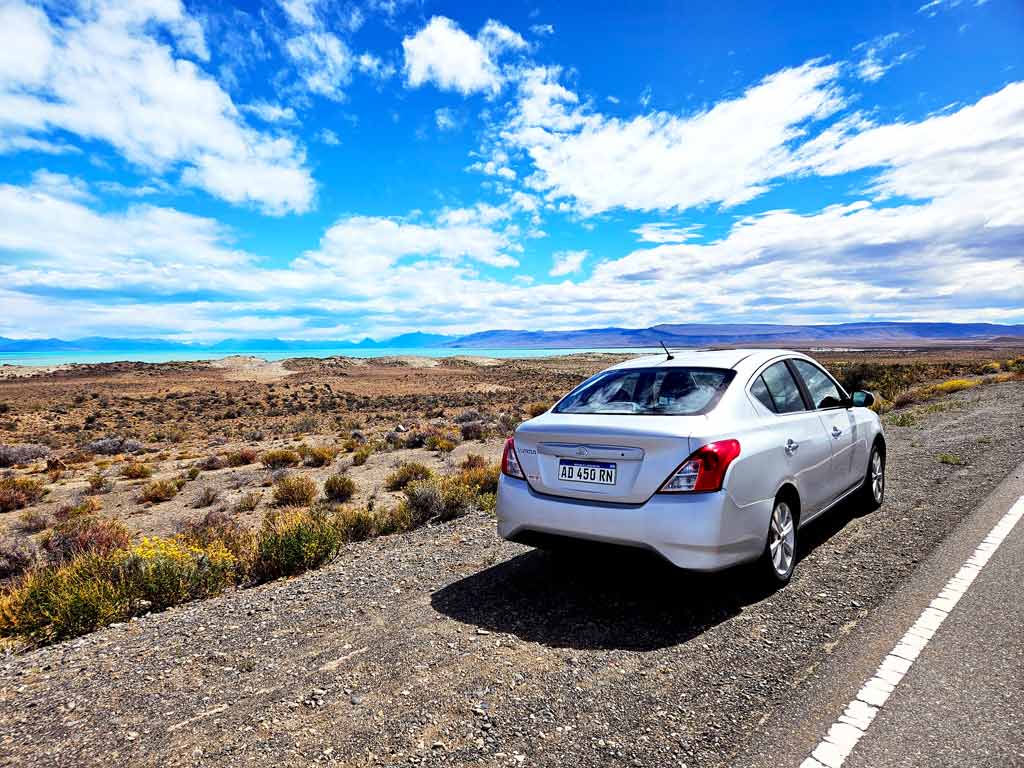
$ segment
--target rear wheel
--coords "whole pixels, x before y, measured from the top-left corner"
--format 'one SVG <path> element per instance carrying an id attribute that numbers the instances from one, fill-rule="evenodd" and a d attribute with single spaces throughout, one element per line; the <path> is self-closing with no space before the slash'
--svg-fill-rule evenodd
<path id="1" fill-rule="evenodd" d="M 790 503 L 785 499 L 776 499 L 770 521 L 765 551 L 762 557 L 762 567 L 777 584 L 786 584 L 790 579 L 794 570 L 797 538 L 796 520 Z"/>
<path id="2" fill-rule="evenodd" d="M 885 456 L 876 443 L 872 448 L 864 481 L 861 491 L 861 496 L 868 511 L 873 511 L 879 508 L 884 501 L 885 483 Z"/>

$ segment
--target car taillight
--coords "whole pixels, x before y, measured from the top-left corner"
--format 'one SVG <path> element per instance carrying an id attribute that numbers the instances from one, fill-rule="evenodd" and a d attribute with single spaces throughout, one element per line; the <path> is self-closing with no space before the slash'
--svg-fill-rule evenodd
<path id="1" fill-rule="evenodd" d="M 513 437 L 509 437 L 505 443 L 501 463 L 501 471 L 507 476 L 520 479 L 526 479 L 518 460 L 515 449 Z"/>
<path id="2" fill-rule="evenodd" d="M 725 474 L 730 464 L 740 453 L 740 443 L 736 440 L 730 439 L 707 444 L 694 451 L 672 474 L 661 487 L 659 493 L 710 492 L 721 490 Z"/>

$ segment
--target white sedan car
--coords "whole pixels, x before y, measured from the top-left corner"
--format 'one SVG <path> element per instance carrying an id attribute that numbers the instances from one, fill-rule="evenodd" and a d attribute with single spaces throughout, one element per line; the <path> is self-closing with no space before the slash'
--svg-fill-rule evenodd
<path id="1" fill-rule="evenodd" d="M 862 390 L 850 395 L 811 357 L 784 350 L 718 350 L 674 353 L 625 361 L 586 380 L 543 414 L 520 425 L 505 447 L 497 503 L 498 531 L 506 539 L 539 545 L 561 538 L 585 539 L 648 548 L 686 570 L 712 571 L 759 558 L 769 579 L 785 584 L 792 576 L 800 528 L 848 496 L 857 494 L 865 508 L 876 509 L 883 501 L 886 445 L 879 417 L 869 409 L 875 398 Z"/>

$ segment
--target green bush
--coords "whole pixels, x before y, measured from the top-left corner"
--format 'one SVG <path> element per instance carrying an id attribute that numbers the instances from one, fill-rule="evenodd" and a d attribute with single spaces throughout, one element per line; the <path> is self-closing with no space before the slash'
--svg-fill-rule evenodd
<path id="1" fill-rule="evenodd" d="M 86 553 L 61 566 L 33 568 L 0 596 L 0 636 L 19 636 L 33 643 L 51 642 L 78 636 L 129 617 L 133 607 L 132 595 L 109 557 Z"/>
<path id="2" fill-rule="evenodd" d="M 252 569 L 253 576 L 259 582 L 300 573 L 320 566 L 335 557 L 344 541 L 337 516 L 330 509 L 293 507 L 273 510 L 267 513 L 256 536 L 255 556 Z"/>
<path id="3" fill-rule="evenodd" d="M 320 467 L 325 466 L 333 462 L 338 453 L 338 449 L 333 447 L 323 446 L 309 446 L 304 443 L 298 447 L 298 452 L 307 466 L 316 467 Z"/>
<path id="4" fill-rule="evenodd" d="M 356 491 L 356 485 L 353 479 L 341 473 L 330 476 L 325 482 L 324 487 L 325 497 L 329 500 L 335 502 L 345 502 L 352 498 Z"/>
<path id="5" fill-rule="evenodd" d="M 156 611 L 188 601 L 217 594 L 234 583 L 237 560 L 222 542 L 214 541 L 201 548 L 182 537 L 168 538 L 146 538 L 129 550 L 120 552 L 113 558 L 125 588 L 134 600 L 144 600 Z"/>
<path id="6" fill-rule="evenodd" d="M 297 466 L 301 460 L 301 456 L 295 451 L 284 449 L 276 449 L 264 453 L 261 457 L 261 462 L 268 468 L 273 469 L 277 469 Z"/>
<path id="7" fill-rule="evenodd" d="M 353 466 L 360 466 L 365 464 L 368 459 L 374 452 L 374 448 L 369 445 L 365 445 L 354 451 L 352 460 Z"/>
<path id="8" fill-rule="evenodd" d="M 396 491 L 403 490 L 409 483 L 420 480 L 424 480 L 432 476 L 432 470 L 420 462 L 406 462 L 401 465 L 385 479 L 385 486 L 388 491 Z"/>
<path id="9" fill-rule="evenodd" d="M 345 542 L 362 541 L 378 535 L 378 516 L 374 511 L 364 507 L 338 508 L 334 513 L 336 515 L 339 532 Z"/>
<path id="10" fill-rule="evenodd" d="M 274 501 L 277 506 L 310 506 L 317 497 L 317 485 L 313 479 L 300 475 L 285 476 L 274 484 Z"/>
<path id="11" fill-rule="evenodd" d="M 144 479 L 149 478 L 152 474 L 152 469 L 143 462 L 130 461 L 121 469 L 121 475 L 129 479 Z"/>
<path id="12" fill-rule="evenodd" d="M 412 482 L 404 489 L 405 495 L 404 504 L 409 516 L 410 527 L 418 527 L 432 520 L 444 521 L 465 515 L 473 506 L 476 495 L 472 489 L 457 478 L 449 477 L 442 477 Z"/>

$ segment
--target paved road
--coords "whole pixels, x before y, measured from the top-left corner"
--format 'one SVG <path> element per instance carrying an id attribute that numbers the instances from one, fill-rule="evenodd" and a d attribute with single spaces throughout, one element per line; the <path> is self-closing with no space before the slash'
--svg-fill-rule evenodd
<path id="1" fill-rule="evenodd" d="M 1024 766 L 1024 601 L 1020 595 L 1024 579 L 1024 521 L 1010 511 L 1024 506 L 1024 468 L 1023 464 L 932 554 L 915 575 L 865 622 L 833 657 L 818 668 L 797 703 L 765 723 L 764 740 L 737 764 L 845 768 L 890 768 L 916 766 Z M 853 709 L 867 715 L 858 725 L 863 735 L 849 728 L 850 703 L 862 697 L 863 688 L 913 625 L 926 613 L 942 620 L 902 678 L 896 665 L 895 686 L 874 715 L 861 703 Z M 993 552 L 944 618 L 929 607 L 985 539 L 987 549 L 999 538 Z M 998 523 L 1012 525 L 1005 537 L 988 538 Z M 846 756 L 840 747 L 845 738 L 853 747 Z M 848 724 L 834 728 L 845 712 Z"/>

